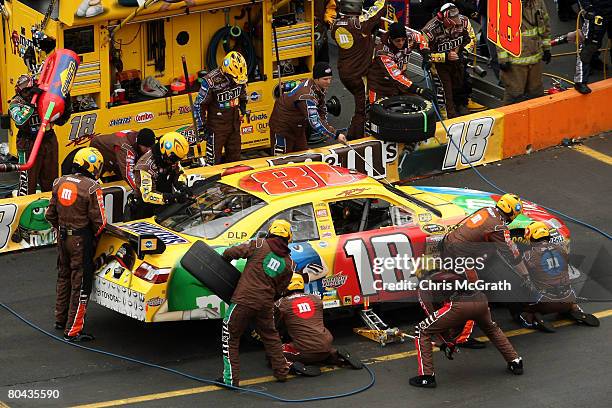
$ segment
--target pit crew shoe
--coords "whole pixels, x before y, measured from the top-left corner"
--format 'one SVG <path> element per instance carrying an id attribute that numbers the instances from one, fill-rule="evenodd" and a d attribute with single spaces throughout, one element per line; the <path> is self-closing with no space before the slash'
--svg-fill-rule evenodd
<path id="1" fill-rule="evenodd" d="M 576 320 L 579 324 L 584 324 L 591 327 L 599 327 L 600 323 L 599 319 L 595 316 L 591 314 L 587 314 L 580 310 L 574 310 L 569 312 L 569 316 Z"/>
<path id="2" fill-rule="evenodd" d="M 469 338 L 468 340 L 462 343 L 458 343 L 457 346 L 462 348 L 471 349 L 482 349 L 486 347 L 486 343 L 473 338 Z"/>
<path id="3" fill-rule="evenodd" d="M 217 377 L 214 381 L 219 384 L 214 384 L 220 387 L 224 387 L 229 389 L 230 385 L 225 383 L 224 377 L 223 376 L 219 376 L 221 377 Z M 233 384 L 233 386 L 238 386 L 238 382 L 237 384 Z"/>
<path id="4" fill-rule="evenodd" d="M 337 350 L 338 356 L 345 362 L 349 365 L 354 369 L 361 369 L 363 368 L 363 364 L 360 359 L 355 356 L 352 355 L 348 350 L 341 348 Z"/>
<path id="5" fill-rule="evenodd" d="M 61 331 L 65 330 L 65 324 L 63 324 L 59 322 L 55 322 L 54 329 L 57 330 L 63 330 Z"/>
<path id="6" fill-rule="evenodd" d="M 320 367 L 314 366 L 307 366 L 300 362 L 295 362 L 291 363 L 290 372 L 295 374 L 309 377 L 313 377 L 321 375 Z M 278 381 L 285 382 L 280 380 Z M 285 380 L 286 382 L 286 377 Z"/>
<path id="7" fill-rule="evenodd" d="M 576 82 L 574 85 L 574 87 L 579 93 L 584 94 L 588 94 L 592 92 L 592 91 L 589 86 L 585 83 L 580 82 Z"/>
<path id="8" fill-rule="evenodd" d="M 522 357 L 518 357 L 518 358 L 508 363 L 507 367 L 510 372 L 515 375 L 522 375 L 523 373 L 523 364 Z"/>
<path id="9" fill-rule="evenodd" d="M 84 333 L 80 333 L 79 335 L 73 336 L 64 335 L 64 340 L 70 342 L 88 342 L 94 340 L 95 338 L 93 335 Z"/>
<path id="10" fill-rule="evenodd" d="M 421 376 L 417 376 L 410 378 L 409 382 L 411 386 L 426 388 L 435 388 L 437 385 L 435 378 L 435 375 L 419 375 Z"/>
<path id="11" fill-rule="evenodd" d="M 539 313 L 534 313 L 533 316 L 533 322 L 536 328 L 541 331 L 548 333 L 555 333 L 556 331 L 554 327 L 548 322 L 544 320 L 542 315 Z"/>

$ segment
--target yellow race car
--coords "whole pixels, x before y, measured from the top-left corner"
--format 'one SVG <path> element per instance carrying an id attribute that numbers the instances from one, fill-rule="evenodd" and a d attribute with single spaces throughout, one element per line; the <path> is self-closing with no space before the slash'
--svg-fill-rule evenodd
<path id="1" fill-rule="evenodd" d="M 110 225 L 99 241 L 96 254 L 97 267 L 92 299 L 103 306 L 145 322 L 223 318 L 227 305 L 206 286 L 198 276 L 187 269 L 184 260 L 202 241 L 220 253 L 227 247 L 265 235 L 271 221 L 278 218 L 290 220 L 294 239 L 290 245 L 292 257 L 300 268 L 310 263 L 322 265 L 328 272 L 327 276 L 308 284 L 305 291 L 321 295 L 325 308 L 360 305 L 366 297 L 372 302 L 403 300 L 414 296 L 414 291 L 397 283 L 416 281 L 417 266 L 413 264 L 389 268 L 377 261 L 405 254 L 413 258 L 435 255 L 440 241 L 449 228 L 477 209 L 494 205 L 498 196 L 480 191 L 441 187 L 391 186 L 357 172 L 319 162 L 309 162 L 254 170 L 246 167 L 234 169 L 233 174 L 211 177 L 193 186 L 195 198 L 183 204 L 175 204 L 161 211 L 155 218 Z M 561 241 L 568 240 L 569 232 L 563 223 L 536 205 L 525 201 L 523 214 L 514 221 L 513 226 L 523 227 L 533 220 L 547 222 Z M 222 258 L 212 253 L 203 263 L 217 264 Z M 240 260 L 233 265 L 241 271 L 245 261 Z"/>

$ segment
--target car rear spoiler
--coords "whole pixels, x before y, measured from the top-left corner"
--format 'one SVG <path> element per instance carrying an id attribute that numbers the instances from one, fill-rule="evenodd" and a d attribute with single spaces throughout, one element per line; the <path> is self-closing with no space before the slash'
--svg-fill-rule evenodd
<path id="1" fill-rule="evenodd" d="M 139 259 L 142 260 L 146 254 L 161 254 L 166 251 L 166 246 L 163 241 L 153 234 L 136 234 L 123 229 L 113 224 L 107 224 L 105 228 L 106 231 L 116 236 L 126 240 L 135 251 Z"/>

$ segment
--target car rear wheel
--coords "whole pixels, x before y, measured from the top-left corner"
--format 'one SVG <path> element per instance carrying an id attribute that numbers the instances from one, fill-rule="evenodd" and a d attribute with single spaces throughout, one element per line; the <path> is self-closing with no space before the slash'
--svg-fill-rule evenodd
<path id="1" fill-rule="evenodd" d="M 408 143 L 412 143 L 422 141 L 434 136 L 436 128 L 436 116 L 432 102 L 417 96 L 407 95 L 400 95 L 392 97 L 383 98 L 375 102 L 371 107 L 369 113 L 370 130 L 375 138 L 385 141 Z"/>
<path id="2" fill-rule="evenodd" d="M 196 241 L 185 254 L 180 262 L 184 268 L 209 289 L 226 303 L 231 303 L 231 298 L 240 278 L 241 274 L 230 262 L 226 260 L 209 246 L 201 241 Z"/>

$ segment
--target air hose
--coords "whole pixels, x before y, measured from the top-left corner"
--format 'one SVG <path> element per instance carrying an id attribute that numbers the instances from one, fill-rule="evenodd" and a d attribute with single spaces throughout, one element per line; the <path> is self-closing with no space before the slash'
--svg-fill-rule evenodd
<path id="1" fill-rule="evenodd" d="M 343 393 L 295 399 L 286 398 L 255 389 L 229 385 L 210 379 L 200 377 L 167 367 L 134 358 L 79 344 L 66 341 L 62 338 L 46 331 L 27 319 L 5 304 L 0 301 L 0 307 L 4 309 L 19 320 L 39 332 L 55 340 L 77 348 L 130 362 L 171 373 L 196 381 L 229 389 L 260 396 L 276 401 L 288 403 L 301 403 L 342 398 L 358 394 L 371 388 L 375 383 L 375 374 L 366 364 L 362 365 L 369 375 L 369 383 L 354 390 Z"/>
<path id="2" fill-rule="evenodd" d="M 210 71 L 218 67 L 217 59 L 216 58 L 219 44 L 222 40 L 224 51 L 227 53 L 233 50 L 239 50 L 243 55 L 247 63 L 247 70 L 249 78 L 251 78 L 256 66 L 256 53 L 250 37 L 238 26 L 234 26 L 226 25 L 214 33 L 208 47 L 206 57 L 206 64 L 209 71 Z M 229 41 L 233 38 L 236 42 L 236 46 L 231 49 Z"/>

